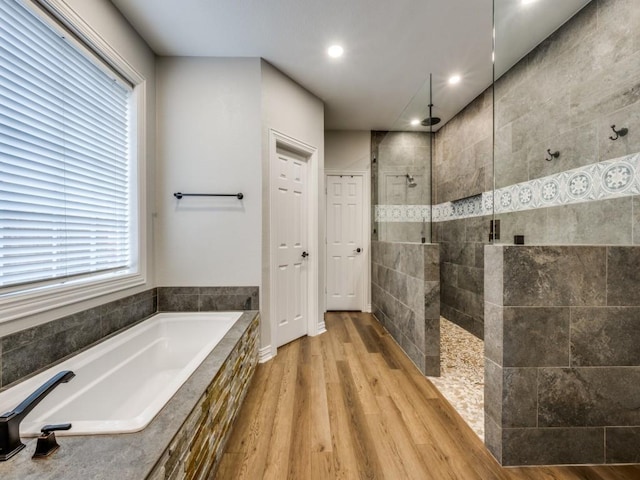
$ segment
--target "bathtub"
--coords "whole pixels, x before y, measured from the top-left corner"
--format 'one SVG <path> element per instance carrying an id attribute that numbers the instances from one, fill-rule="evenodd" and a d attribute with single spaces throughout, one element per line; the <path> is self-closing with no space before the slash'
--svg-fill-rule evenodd
<path id="1" fill-rule="evenodd" d="M 58 385 L 22 422 L 20 431 L 22 437 L 37 436 L 44 424 L 72 423 L 72 430 L 56 432 L 56 436 L 128 433 L 143 430 L 202 362 L 240 317 L 243 312 L 204 312 L 200 313 L 160 313 L 137 325 L 0 393 L 0 412 L 10 411 L 39 386 L 59 371 L 71 370 L 77 375 L 70 382 Z"/>

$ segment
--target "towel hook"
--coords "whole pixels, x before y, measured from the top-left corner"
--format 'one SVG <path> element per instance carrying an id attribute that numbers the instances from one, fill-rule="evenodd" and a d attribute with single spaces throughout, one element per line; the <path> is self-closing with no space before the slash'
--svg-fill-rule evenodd
<path id="1" fill-rule="evenodd" d="M 620 137 L 624 137 L 628 132 L 628 128 L 624 128 L 624 127 L 618 130 L 616 130 L 615 125 L 611 125 L 611 128 L 615 134 L 615 137 L 610 136 L 609 139 L 613 141 L 617 140 Z"/>
<path id="2" fill-rule="evenodd" d="M 555 158 L 557 158 L 560 156 L 560 152 L 559 151 L 551 152 L 550 148 L 549 150 L 548 148 L 547 152 L 550 156 L 552 158 L 545 158 L 546 161 L 551 161 Z"/>

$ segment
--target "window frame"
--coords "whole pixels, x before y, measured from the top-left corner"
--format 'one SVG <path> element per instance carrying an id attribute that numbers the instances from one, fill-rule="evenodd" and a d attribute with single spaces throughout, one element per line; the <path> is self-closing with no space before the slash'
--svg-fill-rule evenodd
<path id="1" fill-rule="evenodd" d="M 126 272 L 98 272 L 75 278 L 71 277 L 4 288 L 0 292 L 0 325 L 25 317 L 146 284 L 147 280 L 146 232 L 147 228 L 146 150 L 147 126 L 146 112 L 147 92 L 146 79 L 73 10 L 63 0 L 17 0 L 44 22 L 51 26 L 70 44 L 111 76 L 131 85 L 130 126 L 131 130 L 130 143 L 130 232 L 131 266 Z"/>

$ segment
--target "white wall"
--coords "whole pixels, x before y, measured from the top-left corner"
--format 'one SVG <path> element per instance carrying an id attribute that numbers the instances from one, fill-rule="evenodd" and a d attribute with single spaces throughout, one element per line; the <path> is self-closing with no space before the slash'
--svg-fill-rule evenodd
<path id="1" fill-rule="evenodd" d="M 256 58 L 233 59 L 229 58 L 162 57 L 157 60 L 157 105 L 158 155 L 156 241 L 156 277 L 158 286 L 246 286 L 260 285 L 262 171 L 261 160 L 261 89 L 260 60 Z M 179 191 L 189 193 L 243 193 L 246 197 L 241 201 L 234 198 L 188 197 L 178 201 L 172 194 Z"/>
<path id="2" fill-rule="evenodd" d="M 327 130 L 325 133 L 325 170 L 354 171 L 370 171 L 371 144 L 371 131 L 337 131 Z"/>
<path id="3" fill-rule="evenodd" d="M 263 179 L 263 239 L 269 239 L 269 137 L 272 129 L 318 149 L 318 162 L 311 176 L 315 175 L 318 182 L 318 192 L 324 192 L 324 106 L 322 101 L 268 63 L 262 60 L 262 143 Z M 317 279 L 319 303 L 317 313 L 319 321 L 324 321 L 325 253 L 324 243 L 325 219 L 325 206 L 323 201 L 318 200 L 318 212 L 310 212 L 310 221 L 317 221 L 318 229 L 317 243 L 319 251 L 310 253 L 320 259 Z M 269 315 L 270 303 L 269 268 L 270 258 L 268 241 L 264 241 L 262 253 L 262 287 L 260 292 L 262 321 L 261 326 L 261 341 L 263 349 L 269 345 L 272 334 Z"/>
<path id="4" fill-rule="evenodd" d="M 109 0 L 49 0 L 53 7 L 69 13 L 74 21 L 79 22 L 93 31 L 107 43 L 116 53 L 145 79 L 147 95 L 145 108 L 146 116 L 146 168 L 143 174 L 146 181 L 147 218 L 142 221 L 147 244 L 142 253 L 146 259 L 147 269 L 147 283 L 135 288 L 97 297 L 60 308 L 52 309 L 0 325 L 0 336 L 47 322 L 51 320 L 96 306 L 150 288 L 154 287 L 153 254 L 153 239 L 151 234 L 152 214 L 154 210 L 155 156 L 156 137 L 155 132 L 155 56 L 147 45 L 131 27 Z"/>

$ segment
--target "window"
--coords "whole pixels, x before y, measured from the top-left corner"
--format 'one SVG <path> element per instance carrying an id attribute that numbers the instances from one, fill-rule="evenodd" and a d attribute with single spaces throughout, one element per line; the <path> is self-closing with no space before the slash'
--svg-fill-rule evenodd
<path id="1" fill-rule="evenodd" d="M 16 0 L 0 0 L 0 295 L 94 280 L 134 272 L 137 266 L 136 184 L 136 161 L 132 147 L 134 88 L 67 32 Z"/>

